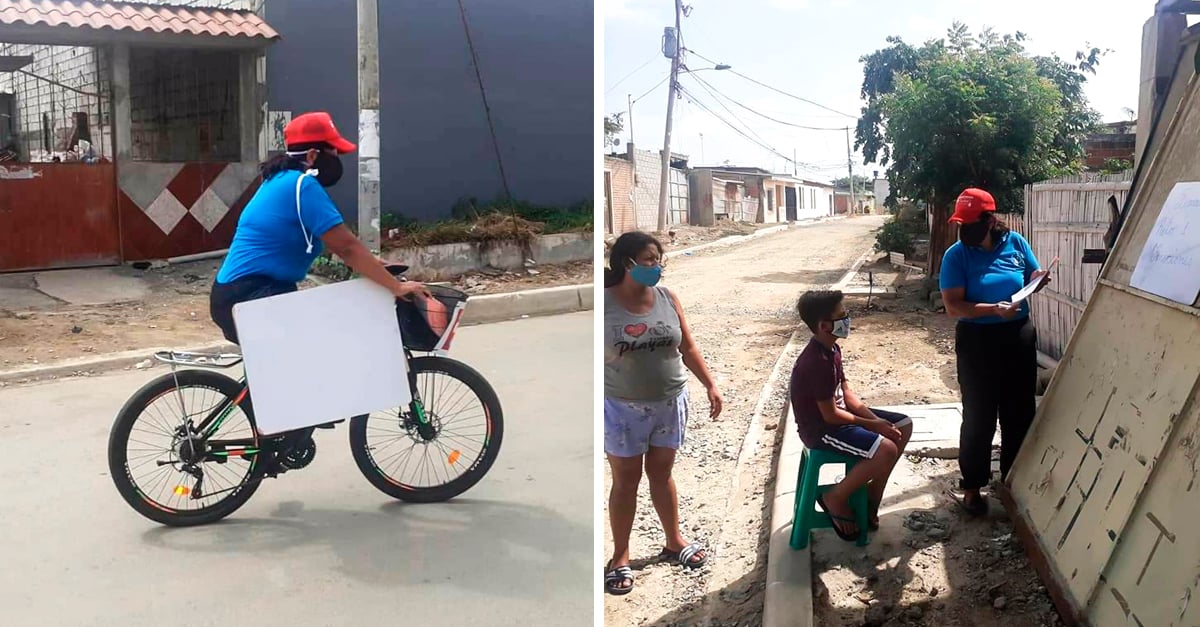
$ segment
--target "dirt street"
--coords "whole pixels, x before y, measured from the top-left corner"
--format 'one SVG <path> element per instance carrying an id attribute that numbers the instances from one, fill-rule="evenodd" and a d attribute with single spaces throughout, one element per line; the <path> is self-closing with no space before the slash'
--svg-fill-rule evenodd
<path id="1" fill-rule="evenodd" d="M 147 282 L 149 295 L 140 301 L 96 306 L 58 305 L 31 311 L 7 311 L 0 302 L 0 371 L 50 364 L 59 361 L 145 348 L 170 347 L 188 348 L 221 341 L 221 334 L 209 317 L 208 295 L 219 261 L 202 261 L 141 270 L 126 266 L 115 271 Z M 587 284 L 593 282 L 593 263 L 585 262 L 537 267 L 534 274 L 523 272 L 469 273 L 450 284 L 468 293 L 479 295 L 567 285 Z M 306 279 L 300 289 L 316 286 Z"/>
<path id="2" fill-rule="evenodd" d="M 724 413 L 716 422 L 709 420 L 705 391 L 693 377 L 691 384 L 692 410 L 685 445 L 680 451 L 674 475 L 679 488 L 681 516 L 687 538 L 710 545 L 711 561 L 699 572 L 683 572 L 680 567 L 651 562 L 662 548 L 662 534 L 645 485 L 641 488 L 632 544 L 637 587 L 629 596 L 604 598 L 606 625 L 673 625 L 694 624 L 751 625 L 760 622 L 766 561 L 765 524 L 777 430 L 762 430 L 740 466 L 738 462 L 758 398 L 778 356 L 799 322 L 793 306 L 804 289 L 835 284 L 873 243 L 873 233 L 887 218 L 874 216 L 848 219 L 794 229 L 729 247 L 672 259 L 667 265 L 664 283 L 679 295 L 687 317 L 725 399 Z M 786 376 L 782 386 L 776 386 L 764 411 L 766 422 L 776 423 L 785 402 Z M 611 553 L 611 532 L 605 527 L 606 553 Z"/>

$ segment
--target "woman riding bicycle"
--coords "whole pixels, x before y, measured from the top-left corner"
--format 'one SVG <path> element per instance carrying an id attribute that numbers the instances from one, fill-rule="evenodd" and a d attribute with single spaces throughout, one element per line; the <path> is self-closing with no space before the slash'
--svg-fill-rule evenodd
<path id="1" fill-rule="evenodd" d="M 284 129 L 286 152 L 270 159 L 260 166 L 261 185 L 242 212 L 228 253 L 215 279 L 210 296 L 210 315 L 227 339 L 236 344 L 238 339 L 233 317 L 233 307 L 238 303 L 296 291 L 314 261 L 326 247 L 356 272 L 386 288 L 397 298 L 409 298 L 415 294 L 429 295 L 424 285 L 417 282 L 400 282 L 388 272 L 383 261 L 376 258 L 357 238 L 344 223 L 344 219 L 324 188 L 334 186 L 341 178 L 344 170 L 338 155 L 353 152 L 357 146 L 340 136 L 328 112 L 312 112 L 295 117 Z"/>

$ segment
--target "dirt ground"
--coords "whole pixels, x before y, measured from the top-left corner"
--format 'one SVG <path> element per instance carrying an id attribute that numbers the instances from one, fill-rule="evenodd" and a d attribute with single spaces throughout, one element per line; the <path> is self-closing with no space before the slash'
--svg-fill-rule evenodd
<path id="1" fill-rule="evenodd" d="M 114 352 L 162 347 L 187 348 L 221 341 L 220 332 L 211 321 L 208 312 L 208 293 L 219 264 L 215 261 L 205 261 L 141 270 L 126 266 L 119 269 L 120 273 L 142 278 L 150 285 L 150 295 L 142 301 L 99 306 L 60 306 L 32 311 L 0 312 L 0 371 L 17 369 Z M 586 262 L 538 267 L 536 275 L 521 272 L 500 274 L 474 273 L 462 277 L 450 284 L 468 293 L 479 295 L 557 286 L 591 283 L 593 279 L 593 263 Z M 304 281 L 302 289 L 318 285 L 311 281 Z"/>
<path id="2" fill-rule="evenodd" d="M 666 233 L 652 232 L 660 240 L 668 251 L 683 249 L 721 239 L 727 237 L 751 234 L 760 229 L 776 226 L 780 224 L 754 224 L 722 220 L 714 227 L 678 226 L 673 227 Z M 615 237 L 610 236 L 605 239 L 608 244 L 615 241 Z"/>
<path id="3" fill-rule="evenodd" d="M 857 627 L 863 625 L 1004 625 L 1037 627 L 1062 624 L 1024 553 L 999 500 L 991 498 L 991 512 L 986 520 L 972 520 L 963 513 L 951 495 L 957 487 L 957 461 L 905 456 L 894 471 L 881 513 L 881 528 L 865 551 L 841 541 L 831 533 L 814 532 L 812 544 L 815 624 L 824 627 Z M 898 274 L 883 262 L 865 266 L 854 284 L 865 283 L 861 275 L 872 270 L 877 285 L 896 287 L 899 294 L 872 298 L 869 310 L 865 296 L 851 298 L 852 335 L 842 343 L 845 371 L 852 386 L 866 402 L 879 406 L 955 402 L 959 400 L 954 368 L 953 323 L 944 313 L 931 312 L 919 292 L 919 276 L 891 284 Z M 998 452 L 993 452 L 993 467 L 998 472 Z"/>
<path id="4" fill-rule="evenodd" d="M 710 546 L 711 561 L 697 573 L 654 561 L 663 539 L 646 487 L 642 487 L 632 542 L 636 589 L 624 597 L 605 596 L 605 623 L 613 625 L 659 625 L 753 626 L 761 623 L 770 506 L 774 488 L 774 460 L 783 436 L 777 422 L 785 409 L 787 378 L 793 360 L 810 336 L 803 330 L 789 347 L 790 334 L 802 325 L 794 309 L 795 300 L 805 289 L 833 286 L 870 246 L 883 217 L 860 217 L 797 229 L 743 244 L 672 260 L 663 281 L 681 297 L 687 316 L 725 398 L 725 413 L 716 423 L 708 419 L 704 390 L 693 377 L 690 389 L 693 401 L 688 433 L 674 472 L 685 536 Z M 850 551 L 833 535 L 814 534 L 815 624 L 827 627 L 872 624 L 1053 625 L 1055 616 L 996 501 L 994 521 L 966 524 L 945 492 L 955 484 L 955 461 L 911 459 L 903 461 L 908 479 L 889 490 L 889 499 L 914 509 L 906 517 L 886 514 L 883 531 L 865 553 Z M 958 401 L 953 358 L 953 322 L 942 313 L 930 311 L 921 297 L 918 278 L 905 279 L 884 262 L 865 265 L 849 285 L 866 285 L 869 271 L 877 287 L 891 287 L 897 294 L 865 296 L 848 297 L 853 333 L 842 343 L 846 375 L 864 401 L 878 406 Z M 769 390 L 760 429 L 750 425 L 756 402 L 782 350 L 782 376 Z M 883 533 L 910 534 L 891 543 Z M 605 528 L 606 555 L 611 552 L 611 532 Z"/>

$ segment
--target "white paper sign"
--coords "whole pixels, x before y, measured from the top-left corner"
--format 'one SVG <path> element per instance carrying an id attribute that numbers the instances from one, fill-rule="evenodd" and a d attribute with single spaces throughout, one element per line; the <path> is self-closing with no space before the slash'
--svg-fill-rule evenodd
<path id="1" fill-rule="evenodd" d="M 1030 297 L 1042 284 L 1053 271 L 1058 264 L 1059 258 L 1056 256 L 1052 261 L 1050 265 L 1045 269 L 1046 273 L 1033 280 L 1016 293 L 1011 296 L 1009 302 L 1014 305 L 1019 303 Z"/>
<path id="2" fill-rule="evenodd" d="M 1186 305 L 1194 304 L 1200 289 L 1200 182 L 1180 182 L 1174 186 L 1165 202 L 1138 260 L 1131 279 L 1131 286 Z"/>
<path id="3" fill-rule="evenodd" d="M 365 278 L 237 304 L 233 309 L 256 420 L 260 433 L 271 434 L 325 423 L 375 411 L 407 406 L 411 399 L 406 362 L 392 294 Z"/>

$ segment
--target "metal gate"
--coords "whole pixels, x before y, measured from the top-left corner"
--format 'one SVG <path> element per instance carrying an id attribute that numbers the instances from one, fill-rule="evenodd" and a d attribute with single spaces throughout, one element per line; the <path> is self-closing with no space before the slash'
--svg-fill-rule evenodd
<path id="1" fill-rule="evenodd" d="M 0 165 L 0 257 L 0 272 L 116 264 L 120 262 L 120 240 L 117 214 L 115 170 L 112 164 L 55 164 Z"/>

